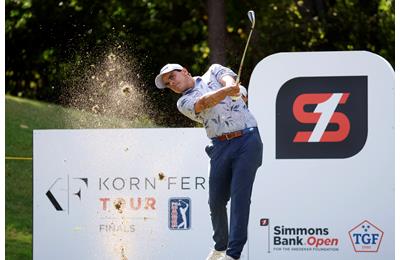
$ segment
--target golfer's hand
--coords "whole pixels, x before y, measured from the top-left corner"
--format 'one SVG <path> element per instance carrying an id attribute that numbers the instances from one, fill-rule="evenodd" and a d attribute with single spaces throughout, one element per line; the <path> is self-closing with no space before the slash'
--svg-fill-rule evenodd
<path id="1" fill-rule="evenodd" d="M 232 83 L 226 86 L 227 92 L 227 96 L 240 97 L 241 93 L 240 95 L 240 83 L 232 82 Z"/>

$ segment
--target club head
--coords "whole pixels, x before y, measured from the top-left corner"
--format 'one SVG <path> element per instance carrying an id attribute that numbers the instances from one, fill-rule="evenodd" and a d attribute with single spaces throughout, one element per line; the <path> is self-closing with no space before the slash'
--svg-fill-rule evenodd
<path id="1" fill-rule="evenodd" d="M 252 29 L 254 27 L 255 23 L 255 12 L 253 10 L 249 10 L 247 14 L 250 21 L 252 25 Z"/>

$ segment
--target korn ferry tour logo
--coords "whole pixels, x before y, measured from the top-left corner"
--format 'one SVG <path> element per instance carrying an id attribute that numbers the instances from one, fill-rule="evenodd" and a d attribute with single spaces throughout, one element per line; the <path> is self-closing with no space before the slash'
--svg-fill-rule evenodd
<path id="1" fill-rule="evenodd" d="M 366 220 L 359 224 L 349 231 L 349 235 L 355 252 L 378 252 L 381 243 L 383 238 L 384 232 L 376 226 L 368 221 Z"/>
<path id="2" fill-rule="evenodd" d="M 107 177 L 95 177 L 91 178 L 91 190 L 89 190 L 89 177 L 73 177 L 67 175 L 62 177 L 58 177 L 51 181 L 45 192 L 46 200 L 54 210 L 69 213 L 73 205 L 81 202 L 86 204 L 84 205 L 95 203 L 100 206 L 101 211 L 107 212 L 114 207 L 119 212 L 124 208 L 132 211 L 156 209 L 156 195 L 158 189 L 166 189 L 172 192 L 181 190 L 190 191 L 197 191 L 201 192 L 205 191 L 205 185 L 206 179 L 202 176 L 169 176 L 165 178 L 132 176 L 126 177 L 117 176 Z M 185 209 L 185 202 L 190 208 L 190 199 L 182 197 L 182 201 L 178 201 L 178 209 L 182 208 Z M 86 197 L 89 192 L 95 197 L 96 201 L 88 201 Z M 123 196 L 127 194 L 133 194 L 136 196 Z M 143 192 L 146 192 L 147 196 L 142 196 Z"/>
<path id="3" fill-rule="evenodd" d="M 154 177 L 132 176 L 104 176 L 78 177 L 67 175 L 49 181 L 48 187 L 43 194 L 47 205 L 50 211 L 60 216 L 65 214 L 72 215 L 85 215 L 92 216 L 90 225 L 97 226 L 100 233 L 107 233 L 136 232 L 136 227 L 150 226 L 158 216 L 159 211 L 159 200 L 168 201 L 168 212 L 163 210 L 163 214 L 168 214 L 169 226 L 170 230 L 187 230 L 191 229 L 191 199 L 186 197 L 179 197 L 169 198 L 164 196 L 160 196 L 158 189 L 176 194 L 177 191 L 183 191 L 204 192 L 206 179 L 201 176 L 170 176 L 162 178 Z"/>
<path id="4" fill-rule="evenodd" d="M 191 202 L 190 198 L 183 197 L 181 198 L 170 198 L 169 201 L 169 215 L 169 219 L 168 224 L 169 222 L 169 228 L 172 230 L 186 230 L 190 229 L 191 225 Z"/>
<path id="5" fill-rule="evenodd" d="M 68 174 L 66 177 L 61 178 L 57 178 L 51 185 L 45 194 L 56 211 L 63 211 L 69 214 L 70 210 L 70 206 L 73 200 L 71 199 L 74 198 L 79 199 L 80 202 L 82 199 L 82 194 L 83 190 L 87 190 L 89 186 L 88 178 L 81 178 L 77 177 L 72 179 Z"/>
<path id="6" fill-rule="evenodd" d="M 364 146 L 367 136 L 367 76 L 343 76 L 339 77 L 302 77 L 291 79 L 284 84 L 279 91 L 276 102 L 276 159 L 314 158 L 348 158 L 358 153 Z"/>

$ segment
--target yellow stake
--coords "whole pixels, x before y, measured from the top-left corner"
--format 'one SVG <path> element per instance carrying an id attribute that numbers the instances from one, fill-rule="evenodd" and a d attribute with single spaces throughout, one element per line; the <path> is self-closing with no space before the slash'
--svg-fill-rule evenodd
<path id="1" fill-rule="evenodd" d="M 6 156 L 5 159 L 8 160 L 32 160 L 32 157 L 20 157 Z"/>

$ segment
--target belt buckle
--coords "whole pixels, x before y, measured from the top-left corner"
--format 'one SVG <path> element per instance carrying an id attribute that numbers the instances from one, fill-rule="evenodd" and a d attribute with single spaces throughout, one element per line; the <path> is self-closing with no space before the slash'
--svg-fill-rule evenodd
<path id="1" fill-rule="evenodd" d="M 226 139 L 226 140 L 230 140 L 233 139 L 229 137 L 229 134 L 224 134 L 224 135 Z"/>

